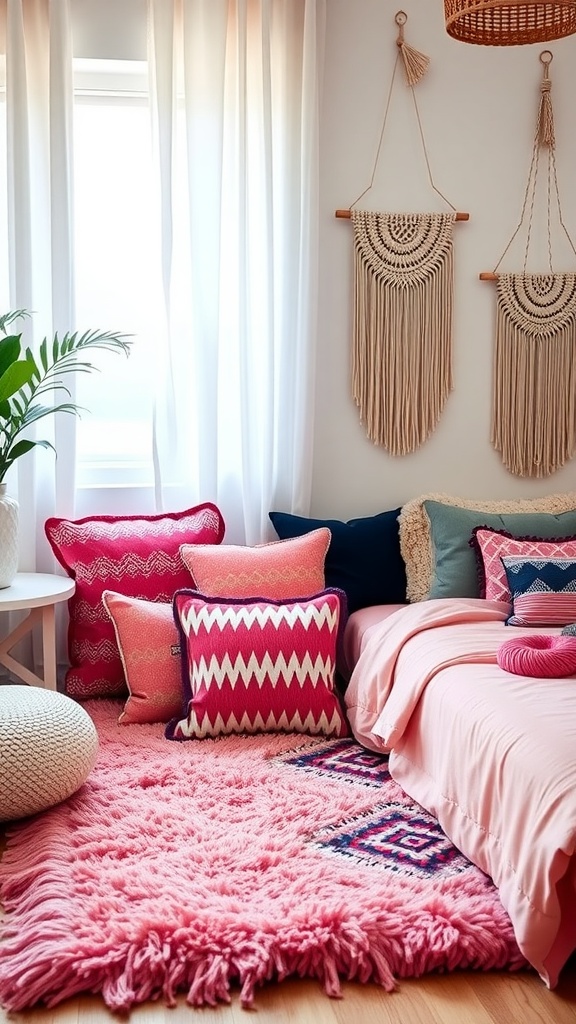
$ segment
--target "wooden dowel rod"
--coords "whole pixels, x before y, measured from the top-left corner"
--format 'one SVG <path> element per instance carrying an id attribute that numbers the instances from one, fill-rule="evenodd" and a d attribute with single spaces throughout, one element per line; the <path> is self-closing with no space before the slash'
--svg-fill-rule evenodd
<path id="1" fill-rule="evenodd" d="M 335 214 L 336 218 L 347 219 L 351 219 L 351 213 L 350 209 L 336 209 Z M 470 214 L 465 212 L 457 212 L 455 216 L 456 221 L 468 221 L 470 217 Z"/>
<path id="2" fill-rule="evenodd" d="M 498 280 L 499 275 L 493 272 L 481 272 L 479 275 L 479 279 L 482 281 L 490 281 L 494 282 Z"/>

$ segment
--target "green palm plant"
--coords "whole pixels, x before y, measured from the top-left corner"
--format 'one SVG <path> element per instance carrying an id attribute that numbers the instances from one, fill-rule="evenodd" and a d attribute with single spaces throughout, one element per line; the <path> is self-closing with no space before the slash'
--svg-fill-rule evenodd
<path id="1" fill-rule="evenodd" d="M 42 397 L 58 391 L 71 398 L 71 393 L 61 379 L 66 373 L 91 372 L 97 368 L 89 359 L 91 352 L 97 349 L 122 352 L 128 356 L 131 343 L 127 336 L 116 332 L 87 331 L 83 333 L 66 333 L 60 338 L 56 332 L 50 342 L 45 338 L 41 343 L 36 358 L 29 347 L 23 349 L 21 333 L 11 333 L 13 323 L 31 315 L 25 310 L 15 310 L 0 316 L 0 484 L 4 481 L 8 471 L 15 461 L 37 446 L 55 449 L 48 440 L 32 440 L 24 435 L 39 419 L 61 412 L 79 415 L 82 410 L 75 402 L 66 400 L 58 403 L 45 404 Z"/>

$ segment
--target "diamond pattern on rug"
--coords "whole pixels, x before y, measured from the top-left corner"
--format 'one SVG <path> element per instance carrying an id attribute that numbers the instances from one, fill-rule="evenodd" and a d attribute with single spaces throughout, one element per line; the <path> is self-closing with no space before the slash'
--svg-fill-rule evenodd
<path id="1" fill-rule="evenodd" d="M 385 798 L 398 794 L 399 799 L 377 805 L 367 813 L 321 829 L 310 834 L 311 845 L 327 853 L 345 857 L 398 874 L 420 877 L 446 877 L 466 871 L 471 864 L 453 845 L 444 833 L 435 818 L 410 799 L 392 779 L 388 770 L 388 755 L 379 755 L 365 749 L 351 738 L 325 741 L 279 755 L 278 759 L 295 768 L 347 782 L 376 788 L 386 786 Z"/>
<path id="2" fill-rule="evenodd" d="M 429 878 L 433 875 L 438 878 L 459 874 L 470 868 L 470 863 L 453 845 L 441 829 L 436 820 L 415 804 L 390 803 L 378 807 L 366 814 L 347 822 L 321 829 L 312 838 L 313 845 L 327 852 L 340 855 L 399 874 Z"/>
<path id="3" fill-rule="evenodd" d="M 325 774 L 348 782 L 377 787 L 390 779 L 388 768 L 388 755 L 379 755 L 366 750 L 353 740 L 341 739 L 320 743 L 312 749 L 308 747 L 303 751 L 292 751 L 279 757 L 286 763 L 320 775 Z"/>

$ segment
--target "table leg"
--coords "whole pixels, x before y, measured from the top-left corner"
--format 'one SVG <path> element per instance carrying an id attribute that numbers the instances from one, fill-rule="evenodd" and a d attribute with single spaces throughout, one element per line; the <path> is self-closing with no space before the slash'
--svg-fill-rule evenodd
<path id="1" fill-rule="evenodd" d="M 30 686 L 41 686 L 56 690 L 55 634 L 55 610 L 53 606 L 41 608 L 33 608 L 12 632 L 0 642 L 0 663 Z M 8 653 L 24 636 L 32 630 L 37 623 L 41 623 L 43 635 L 43 650 L 45 679 L 41 678 L 19 662 Z M 47 612 L 52 614 L 46 616 Z"/>
<path id="2" fill-rule="evenodd" d="M 42 608 L 42 632 L 43 654 L 44 680 L 44 687 L 47 689 L 56 690 L 57 686 L 56 639 L 55 622 L 55 605 L 49 605 Z"/>

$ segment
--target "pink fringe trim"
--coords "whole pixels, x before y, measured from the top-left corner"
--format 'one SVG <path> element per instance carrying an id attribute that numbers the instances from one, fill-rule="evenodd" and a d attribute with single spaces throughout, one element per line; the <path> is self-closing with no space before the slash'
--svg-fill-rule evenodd
<path id="1" fill-rule="evenodd" d="M 154 932 L 148 932 L 141 943 L 106 951 L 90 950 L 76 938 L 67 895 L 67 848 L 56 827 L 43 830 L 40 821 L 24 827 L 11 839 L 3 861 L 3 891 L 6 908 L 15 907 L 4 927 L 0 956 L 0 1001 L 6 1010 L 17 1011 L 44 1002 L 49 1008 L 81 992 L 101 992 L 106 1005 L 113 1011 L 126 1011 L 140 1002 L 162 998 L 167 1006 L 174 1006 L 178 992 L 186 992 L 187 1003 L 196 1007 L 230 1001 L 231 985 L 241 985 L 240 1004 L 247 1009 L 253 1005 L 256 989 L 264 983 L 293 976 L 319 979 L 329 997 L 341 997 L 341 978 L 362 983 L 373 982 L 392 992 L 396 986 L 395 977 L 416 977 L 435 970 L 450 971 L 465 967 L 522 969 L 527 963 L 503 933 L 499 942 L 494 940 L 494 919 L 487 913 L 484 942 L 481 912 L 473 922 L 473 936 L 469 933 L 470 907 L 463 889 L 463 917 L 454 928 L 445 920 L 434 923 L 431 912 L 428 929 L 420 914 L 384 914 L 366 927 L 346 921 L 337 933 L 293 935 L 294 950 L 285 950 L 269 935 L 246 937 L 246 949 L 239 953 L 198 952 L 193 935 L 180 935 L 167 942 Z M 49 874 L 43 857 L 44 841 L 49 838 L 52 856 Z M 60 872 L 53 863 L 56 850 L 63 860 Z"/>

